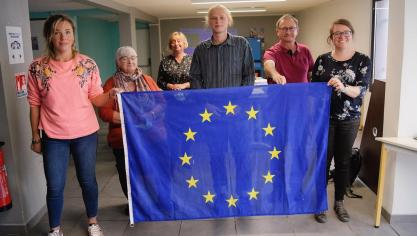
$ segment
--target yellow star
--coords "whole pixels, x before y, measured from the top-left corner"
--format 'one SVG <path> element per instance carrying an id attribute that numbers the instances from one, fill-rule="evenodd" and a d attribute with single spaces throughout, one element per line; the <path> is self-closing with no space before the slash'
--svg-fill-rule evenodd
<path id="1" fill-rule="evenodd" d="M 194 136 L 197 132 L 193 132 L 191 129 L 190 127 L 188 131 L 183 134 L 186 135 L 186 141 L 190 140 L 190 139 L 194 141 L 195 141 Z"/>
<path id="2" fill-rule="evenodd" d="M 236 202 L 239 200 L 232 197 L 234 196 L 232 194 L 229 199 L 225 200 L 228 202 L 228 207 L 230 208 L 232 206 L 236 207 Z"/>
<path id="3" fill-rule="evenodd" d="M 187 153 L 185 152 L 184 156 L 178 158 L 182 160 L 182 166 L 186 164 L 191 165 L 190 160 L 192 158 L 191 156 L 187 156 Z"/>
<path id="4" fill-rule="evenodd" d="M 263 175 L 263 178 L 265 178 L 265 184 L 269 182 L 269 183 L 273 183 L 273 180 L 272 180 L 275 175 L 271 175 L 270 171 L 268 171 L 267 175 Z"/>
<path id="5" fill-rule="evenodd" d="M 194 187 L 197 188 L 197 183 L 199 180 L 193 178 L 195 177 L 191 176 L 192 177 L 188 180 L 185 181 L 188 183 L 188 188 Z"/>
<path id="6" fill-rule="evenodd" d="M 250 197 L 249 200 L 256 199 L 257 201 L 257 195 L 260 193 L 256 191 L 255 190 L 253 187 L 251 192 L 247 192 Z"/>
<path id="7" fill-rule="evenodd" d="M 268 134 L 272 136 L 273 136 L 273 130 L 277 127 L 271 127 L 270 123 L 267 124 L 269 125 L 265 128 L 261 128 L 265 131 L 265 136 L 269 135 Z"/>
<path id="8" fill-rule="evenodd" d="M 229 101 L 228 105 L 227 106 L 223 106 L 226 110 L 226 115 L 230 113 L 235 114 L 234 109 L 238 106 L 236 105 L 231 105 L 233 104 Z"/>
<path id="9" fill-rule="evenodd" d="M 204 113 L 201 113 L 198 115 L 202 116 L 202 123 L 206 121 L 211 122 L 211 121 L 210 117 L 214 114 L 213 113 L 209 113 L 206 108 Z"/>
<path id="10" fill-rule="evenodd" d="M 210 191 L 207 191 L 209 192 L 205 195 L 202 196 L 205 198 L 205 203 L 211 202 L 214 203 L 214 198 L 216 195 L 210 193 Z"/>
<path id="11" fill-rule="evenodd" d="M 274 149 L 271 151 L 268 152 L 271 154 L 271 160 L 275 158 L 278 159 L 279 159 L 279 156 L 278 156 L 281 151 L 278 151 L 274 145 Z"/>
<path id="12" fill-rule="evenodd" d="M 254 110 L 253 106 L 252 105 L 251 110 L 245 112 L 249 115 L 248 120 L 252 119 L 250 118 L 256 119 L 256 114 L 260 111 Z"/>

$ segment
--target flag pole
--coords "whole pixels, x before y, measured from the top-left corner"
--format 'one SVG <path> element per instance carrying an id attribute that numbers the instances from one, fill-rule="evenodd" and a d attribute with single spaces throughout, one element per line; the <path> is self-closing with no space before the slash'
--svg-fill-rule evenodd
<path id="1" fill-rule="evenodd" d="M 127 189 L 128 200 L 129 210 L 129 215 L 130 227 L 134 227 L 133 214 L 132 202 L 131 193 L 130 177 L 129 172 L 129 155 L 127 145 L 127 141 L 125 129 L 123 106 L 121 95 L 121 93 L 118 93 L 117 96 L 119 108 L 121 125 L 122 131 L 123 143 L 125 159 L 125 165 Z"/>

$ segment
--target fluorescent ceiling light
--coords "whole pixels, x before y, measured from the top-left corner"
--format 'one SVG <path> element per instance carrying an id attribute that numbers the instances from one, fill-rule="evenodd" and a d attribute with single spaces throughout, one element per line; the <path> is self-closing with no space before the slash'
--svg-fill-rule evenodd
<path id="1" fill-rule="evenodd" d="M 237 8 L 233 9 L 229 9 L 231 13 L 240 13 L 257 12 L 266 12 L 266 9 L 264 8 Z M 198 12 L 196 13 L 201 14 L 207 14 L 208 12 L 208 10 L 206 9 L 200 9 L 196 11 Z"/>
<path id="2" fill-rule="evenodd" d="M 191 0 L 191 3 L 194 4 L 218 4 L 235 3 L 253 3 L 274 2 L 278 2 L 287 1 L 285 0 L 216 0 Z"/>

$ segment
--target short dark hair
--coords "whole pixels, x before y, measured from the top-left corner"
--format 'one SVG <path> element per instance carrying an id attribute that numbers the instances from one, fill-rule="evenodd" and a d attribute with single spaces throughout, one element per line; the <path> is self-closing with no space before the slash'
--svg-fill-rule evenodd
<path id="1" fill-rule="evenodd" d="M 46 47 L 47 53 L 49 57 L 54 58 L 56 57 L 53 43 L 52 42 L 52 38 L 54 35 L 55 29 L 58 23 L 65 21 L 69 23 L 73 30 L 74 35 L 75 33 L 75 25 L 73 21 L 70 17 L 63 14 L 53 14 L 55 15 L 50 15 L 47 19 L 44 24 L 43 31 L 43 35 L 45 39 L 46 43 Z M 77 52 L 76 48 L 75 47 L 75 41 L 74 39 L 74 43 L 72 46 L 72 50 L 73 58 Z"/>

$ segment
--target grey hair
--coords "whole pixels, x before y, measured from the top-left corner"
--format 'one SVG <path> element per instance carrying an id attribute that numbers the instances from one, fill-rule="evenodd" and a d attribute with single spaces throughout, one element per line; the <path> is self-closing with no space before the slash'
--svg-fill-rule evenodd
<path id="1" fill-rule="evenodd" d="M 213 10 L 217 9 L 221 9 L 226 16 L 227 16 L 228 20 L 228 25 L 229 27 L 233 25 L 233 19 L 230 10 L 228 8 L 221 4 L 217 4 L 219 5 L 215 5 L 209 8 L 207 16 L 205 18 L 205 22 L 208 27 L 209 23 L 209 19 L 211 14 Z"/>
<path id="2" fill-rule="evenodd" d="M 294 15 L 289 14 L 285 14 L 279 18 L 276 23 L 276 29 L 278 29 L 281 22 L 286 19 L 290 19 L 294 21 L 297 27 L 298 27 L 298 19 L 293 16 Z"/>
<path id="3" fill-rule="evenodd" d="M 132 55 L 137 56 L 137 52 L 136 51 L 133 47 L 129 46 L 123 46 L 118 48 L 115 54 L 115 58 L 116 68 L 118 68 L 118 60 L 123 57 L 126 56 L 130 56 Z"/>

